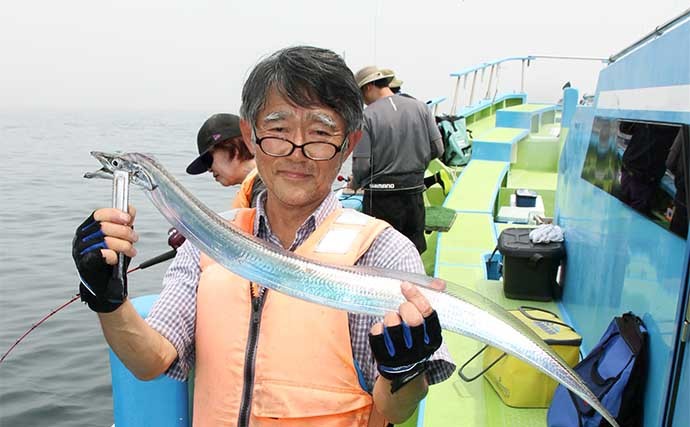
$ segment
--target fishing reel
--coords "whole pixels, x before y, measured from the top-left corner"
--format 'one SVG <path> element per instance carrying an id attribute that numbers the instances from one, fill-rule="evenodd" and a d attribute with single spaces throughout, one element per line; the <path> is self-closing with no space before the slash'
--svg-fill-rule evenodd
<path id="1" fill-rule="evenodd" d="M 172 227 L 168 231 L 168 238 L 167 242 L 169 246 L 176 250 L 187 240 L 176 228 Z"/>

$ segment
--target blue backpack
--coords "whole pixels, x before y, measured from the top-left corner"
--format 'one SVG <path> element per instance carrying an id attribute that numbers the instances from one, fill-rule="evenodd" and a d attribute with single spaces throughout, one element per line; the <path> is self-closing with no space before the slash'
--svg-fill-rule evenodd
<path id="1" fill-rule="evenodd" d="M 643 397 L 647 372 L 647 331 L 640 318 L 631 313 L 626 313 L 619 317 L 615 317 L 598 343 L 588 356 L 576 365 L 574 369 L 581 377 L 602 403 L 616 419 L 621 426 L 632 427 L 642 426 L 643 416 Z M 581 399 L 559 384 L 553 397 L 547 416 L 548 427 L 597 427 L 610 425 L 597 412 Z"/>

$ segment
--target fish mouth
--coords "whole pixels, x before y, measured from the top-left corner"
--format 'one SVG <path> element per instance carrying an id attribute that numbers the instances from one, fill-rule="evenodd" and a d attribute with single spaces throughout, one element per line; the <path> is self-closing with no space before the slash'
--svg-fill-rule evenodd
<path id="1" fill-rule="evenodd" d="M 83 177 L 89 179 L 95 178 L 112 179 L 115 168 L 114 166 L 118 163 L 115 159 L 117 155 L 113 153 L 109 153 L 98 151 L 91 151 L 90 154 L 100 162 L 102 166 L 101 169 L 91 172 L 86 172 Z"/>
<path id="2" fill-rule="evenodd" d="M 99 151 L 92 151 L 89 153 L 101 163 L 103 167 L 102 169 L 107 172 L 112 172 L 119 169 L 126 170 L 131 169 L 129 162 L 122 157 L 124 153 L 118 152 L 112 152 L 114 153 Z"/>
<path id="3" fill-rule="evenodd" d="M 89 179 L 94 178 L 113 179 L 116 172 L 127 172 L 129 177 L 130 181 L 149 191 L 153 191 L 156 187 L 155 183 L 145 170 L 138 166 L 135 160 L 131 158 L 131 154 L 119 152 L 112 153 L 99 151 L 91 151 L 90 154 L 100 162 L 102 166 L 98 171 L 84 173 L 84 177 Z"/>
<path id="4" fill-rule="evenodd" d="M 108 167 L 112 165 L 112 160 L 118 155 L 114 153 L 110 153 L 99 151 L 91 151 L 90 154 L 100 162 L 104 167 Z"/>

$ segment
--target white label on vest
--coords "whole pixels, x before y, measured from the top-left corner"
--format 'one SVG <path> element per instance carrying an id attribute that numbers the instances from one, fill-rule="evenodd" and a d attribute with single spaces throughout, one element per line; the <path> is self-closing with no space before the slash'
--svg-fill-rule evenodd
<path id="1" fill-rule="evenodd" d="M 336 224 L 359 225 L 365 225 L 369 221 L 370 217 L 359 212 L 351 209 L 345 209 L 338 217 L 335 222 Z"/>
<path id="2" fill-rule="evenodd" d="M 229 210 L 218 213 L 219 216 L 228 221 L 233 221 L 235 218 L 239 209 L 231 209 L 233 210 Z"/>
<path id="3" fill-rule="evenodd" d="M 321 253 L 346 254 L 350 249 L 353 243 L 357 237 L 360 230 L 345 228 L 336 228 L 334 227 L 327 232 L 316 246 L 313 252 Z"/>

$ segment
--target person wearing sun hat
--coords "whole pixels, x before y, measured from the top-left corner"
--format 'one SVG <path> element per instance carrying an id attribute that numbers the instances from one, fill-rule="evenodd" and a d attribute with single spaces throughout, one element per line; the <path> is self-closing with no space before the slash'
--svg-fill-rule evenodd
<path id="1" fill-rule="evenodd" d="M 381 68 L 380 71 L 384 77 L 389 78 L 395 79 L 395 72 L 391 69 L 387 69 Z M 390 84 L 389 85 L 390 87 Z"/>
<path id="2" fill-rule="evenodd" d="M 421 254 L 427 248 L 424 234 L 425 216 L 423 193 L 425 188 L 424 174 L 429 162 L 443 154 L 443 142 L 434 118 L 426 104 L 410 97 L 395 96 L 389 85 L 396 77 L 392 70 L 368 66 L 356 72 L 355 78 L 364 98 L 367 107 L 364 111 L 363 137 L 353 152 L 353 174 L 352 187 L 364 189 L 363 204 L 364 213 L 386 221 L 412 241 Z"/>
<path id="3" fill-rule="evenodd" d="M 402 81 L 397 78 L 395 72 L 391 69 L 382 69 L 380 70 L 382 74 L 382 75 L 386 77 L 391 79 L 388 85 L 392 92 L 396 94 L 400 91 L 400 87 L 402 83 Z"/>
<path id="4" fill-rule="evenodd" d="M 367 100 L 363 88 L 370 86 L 385 87 L 387 88 L 389 83 L 393 78 L 395 76 L 384 74 L 384 71 L 374 66 L 367 66 L 358 71 L 355 75 L 355 80 L 365 96 L 365 104 L 368 105 L 374 101 Z"/>
<path id="5" fill-rule="evenodd" d="M 392 79 L 388 85 L 391 90 L 394 94 L 411 98 L 415 98 L 413 96 L 406 93 L 401 92 L 401 88 L 403 81 L 399 79 L 393 70 L 389 69 L 381 69 L 381 71 L 384 75 L 388 77 L 392 77 Z"/>
<path id="6" fill-rule="evenodd" d="M 254 156 L 248 149 L 242 138 L 239 123 L 240 119 L 237 115 L 225 113 L 218 113 L 209 117 L 200 128 L 197 137 L 197 145 L 199 156 L 192 161 L 186 169 L 187 173 L 194 175 L 206 172 L 212 173 L 215 180 L 224 186 L 243 184 L 231 207 L 250 207 L 255 198 L 265 187 L 256 171 Z"/>
<path id="7" fill-rule="evenodd" d="M 403 81 L 401 80 L 396 77 L 394 77 L 394 79 L 390 82 L 389 86 L 393 92 L 393 93 L 397 94 L 400 92 Z"/>

